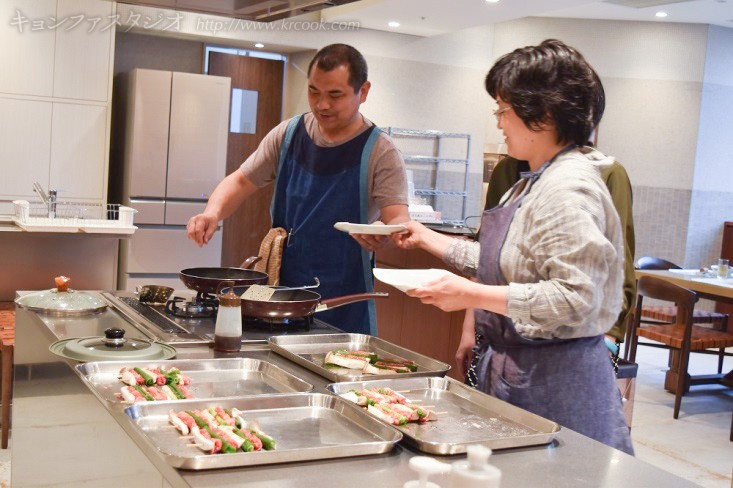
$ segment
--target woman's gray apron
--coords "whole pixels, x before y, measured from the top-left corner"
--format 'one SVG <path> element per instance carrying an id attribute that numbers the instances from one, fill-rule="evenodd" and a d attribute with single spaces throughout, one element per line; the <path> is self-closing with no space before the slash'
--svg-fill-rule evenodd
<path id="1" fill-rule="evenodd" d="M 562 340 L 535 340 L 524 338 L 517 332 L 512 320 L 505 316 L 477 309 L 475 313 L 477 334 L 482 338 L 473 352 L 479 356 L 477 371 L 479 389 L 500 399 L 556 422 L 563 426 L 633 455 L 630 433 L 624 418 L 620 393 L 616 385 L 615 377 L 602 336 Z M 507 233 L 516 211 L 546 167 L 546 165 L 537 173 L 531 173 L 518 182 L 512 190 L 522 192 L 515 200 L 505 206 L 500 205 L 484 212 L 482 216 L 480 239 L 481 249 L 477 276 L 480 283 L 491 285 L 508 285 L 500 269 L 499 258 Z"/>

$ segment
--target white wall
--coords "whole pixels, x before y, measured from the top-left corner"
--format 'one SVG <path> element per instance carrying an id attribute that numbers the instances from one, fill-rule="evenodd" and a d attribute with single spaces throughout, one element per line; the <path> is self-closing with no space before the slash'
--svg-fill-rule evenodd
<path id="1" fill-rule="evenodd" d="M 704 66 L 707 29 L 704 25 L 542 18 L 528 18 L 496 25 L 495 52 L 496 58 L 519 47 L 537 44 L 548 38 L 557 38 L 579 50 L 594 67 L 603 81 L 607 98 L 606 111 L 599 128 L 599 148 L 607 154 L 615 156 L 625 165 L 634 184 L 660 188 L 691 189 L 697 139 L 697 127 Z M 487 142 L 499 142 L 500 132 L 494 128 L 487 136 Z"/>

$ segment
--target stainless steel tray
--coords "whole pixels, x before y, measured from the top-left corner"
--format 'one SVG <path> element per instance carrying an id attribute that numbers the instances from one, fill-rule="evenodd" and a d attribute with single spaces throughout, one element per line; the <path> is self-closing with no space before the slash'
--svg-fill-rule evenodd
<path id="1" fill-rule="evenodd" d="M 334 382 L 369 380 L 381 378 L 404 378 L 434 376 L 444 376 L 451 369 L 450 365 L 396 345 L 377 337 L 360 334 L 329 334 L 331 335 L 289 336 L 275 336 L 268 339 L 271 349 L 275 352 L 324 377 Z M 325 357 L 328 352 L 337 349 L 365 350 L 376 353 L 381 356 L 414 361 L 417 365 L 417 371 L 409 373 L 398 373 L 386 375 L 378 375 L 364 374 L 360 371 L 343 368 L 333 368 L 324 366 Z"/>
<path id="2" fill-rule="evenodd" d="M 110 408 L 121 409 L 130 405 L 119 400 L 115 396 L 124 385 L 119 379 L 118 375 L 121 368 L 126 367 L 157 368 L 162 367 L 166 369 L 176 367 L 193 380 L 187 389 L 198 399 L 285 393 L 306 392 L 313 390 L 313 386 L 269 362 L 257 359 L 244 358 L 153 361 L 115 361 L 93 362 L 77 365 L 76 369 L 83 380 L 96 396 Z"/>
<path id="3" fill-rule="evenodd" d="M 176 403 L 149 402 L 136 404 L 127 408 L 125 412 L 136 427 L 134 432 L 159 451 L 170 465 L 176 468 L 199 470 L 348 457 L 386 453 L 403 437 L 399 432 L 356 408 L 349 402 L 333 395 L 313 393 L 235 398 L 211 400 L 188 400 Z M 180 438 L 179 433 L 168 422 L 168 413 L 171 408 L 178 410 L 214 407 L 230 408 L 235 407 L 245 412 L 246 418 L 257 420 L 264 431 L 276 440 L 276 449 L 271 451 L 245 452 L 229 454 L 207 454 L 195 447 L 187 447 L 189 440 Z"/>
<path id="4" fill-rule="evenodd" d="M 432 454 L 445 455 L 464 453 L 470 444 L 480 444 L 496 450 L 500 449 L 545 444 L 552 441 L 561 428 L 558 424 L 467 386 L 450 378 L 413 378 L 329 384 L 326 388 L 337 395 L 353 389 L 387 387 L 399 392 L 418 405 L 430 406 L 429 409 L 437 413 L 438 420 L 422 424 L 410 423 L 404 426 L 393 426 L 404 434 L 405 441 L 421 451 Z"/>

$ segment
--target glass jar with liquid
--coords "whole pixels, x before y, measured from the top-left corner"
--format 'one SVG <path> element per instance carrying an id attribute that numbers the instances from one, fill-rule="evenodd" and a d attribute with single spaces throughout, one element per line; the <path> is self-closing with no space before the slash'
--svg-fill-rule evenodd
<path id="1" fill-rule="evenodd" d="M 215 326 L 214 345 L 214 350 L 222 352 L 238 352 L 241 347 L 242 329 L 241 298 L 233 292 L 233 282 L 225 282 L 231 284 L 227 293 L 218 295 L 219 304 Z"/>

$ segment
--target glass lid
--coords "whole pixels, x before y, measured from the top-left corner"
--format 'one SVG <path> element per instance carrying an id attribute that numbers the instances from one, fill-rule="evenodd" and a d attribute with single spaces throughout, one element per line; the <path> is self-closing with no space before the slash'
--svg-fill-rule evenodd
<path id="1" fill-rule="evenodd" d="M 118 328 L 109 328 L 104 331 L 105 337 L 86 337 L 62 340 L 51 345 L 50 350 L 57 355 L 78 361 L 121 360 L 154 360 L 169 359 L 176 356 L 176 349 L 167 345 L 136 338 L 124 338 L 125 330 Z"/>
<path id="2" fill-rule="evenodd" d="M 15 303 L 22 307 L 30 310 L 49 314 L 65 316 L 70 315 L 81 315 L 95 313 L 105 309 L 108 306 L 106 302 L 99 294 L 73 290 L 68 288 L 69 278 L 62 276 L 55 278 L 57 288 L 42 291 L 26 295 L 15 300 Z"/>

